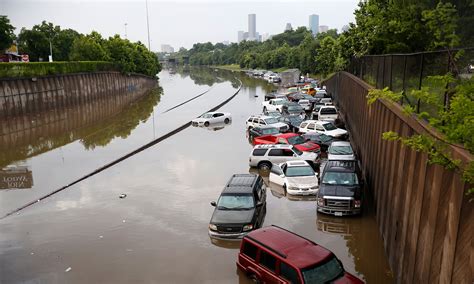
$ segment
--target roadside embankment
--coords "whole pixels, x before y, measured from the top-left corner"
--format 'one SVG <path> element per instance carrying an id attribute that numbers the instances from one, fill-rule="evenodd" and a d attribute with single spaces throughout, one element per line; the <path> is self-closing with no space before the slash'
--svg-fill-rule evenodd
<path id="1" fill-rule="evenodd" d="M 99 72 L 95 72 L 51 75 L 38 77 L 14 78 L 0 79 L 0 117 L 10 117 L 50 110 L 58 110 L 70 106 L 74 106 L 107 97 L 116 96 L 131 95 L 134 99 L 138 99 L 157 84 L 156 78 L 138 74 L 124 74 L 114 71 L 103 71 Z"/>

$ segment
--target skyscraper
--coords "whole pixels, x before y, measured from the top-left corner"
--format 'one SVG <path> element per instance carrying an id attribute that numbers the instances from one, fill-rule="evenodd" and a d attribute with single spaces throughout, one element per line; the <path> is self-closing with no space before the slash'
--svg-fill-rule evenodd
<path id="1" fill-rule="evenodd" d="M 309 16 L 309 28 L 314 36 L 318 33 L 319 29 L 319 15 L 313 14 Z"/>
<path id="2" fill-rule="evenodd" d="M 256 14 L 249 14 L 248 17 L 248 39 L 252 41 L 257 40 L 256 29 Z"/>

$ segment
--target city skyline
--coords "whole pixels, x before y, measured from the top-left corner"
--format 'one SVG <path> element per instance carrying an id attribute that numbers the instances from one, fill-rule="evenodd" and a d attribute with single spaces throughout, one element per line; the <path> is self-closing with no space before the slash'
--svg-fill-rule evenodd
<path id="1" fill-rule="evenodd" d="M 194 43 L 203 42 L 210 42 L 215 43 L 227 41 L 236 42 L 236 32 L 240 30 L 247 30 L 248 22 L 248 14 L 255 14 L 259 17 L 256 29 L 263 38 L 264 34 L 274 35 L 283 32 L 286 23 L 291 23 L 294 29 L 300 26 L 308 26 L 308 13 L 317 12 L 320 16 L 320 21 L 332 28 L 341 30 L 343 26 L 354 21 L 353 12 L 357 6 L 358 0 L 344 1 L 283 2 L 272 3 L 272 10 L 268 8 L 269 0 L 250 4 L 241 2 L 230 1 L 214 2 L 168 2 L 148 0 L 151 48 L 154 52 L 160 50 L 162 44 L 169 44 L 177 50 L 181 47 L 191 48 Z M 0 4 L 0 10 L 9 17 L 11 22 L 16 28 L 15 34 L 19 33 L 22 27 L 31 29 L 33 25 L 40 24 L 44 20 L 60 26 L 64 29 L 71 28 L 81 33 L 88 34 L 94 30 L 101 33 L 105 38 L 118 34 L 125 39 L 125 22 L 127 38 L 132 41 L 140 41 L 147 44 L 147 35 L 145 5 L 145 0 L 114 1 L 108 0 L 93 1 L 63 0 L 44 0 L 40 1 L 26 0 L 2 0 Z M 180 11 L 180 16 L 176 18 L 176 11 Z M 88 20 L 84 21 L 85 16 Z"/>

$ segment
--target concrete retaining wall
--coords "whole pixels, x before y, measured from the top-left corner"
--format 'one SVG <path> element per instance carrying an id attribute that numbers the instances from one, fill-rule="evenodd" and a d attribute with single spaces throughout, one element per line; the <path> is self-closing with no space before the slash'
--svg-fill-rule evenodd
<path id="1" fill-rule="evenodd" d="M 120 96 L 132 94 L 134 98 L 139 98 L 157 84 L 153 78 L 136 74 L 126 75 L 116 72 L 97 72 L 95 73 L 87 73 L 60 75 L 34 78 L 10 79 L 0 79 L 0 118 L 29 114 L 54 109 L 59 110 L 64 107 L 75 106 L 102 98 L 112 96 Z"/>
<path id="2" fill-rule="evenodd" d="M 396 276 L 398 283 L 474 283 L 473 273 L 474 261 L 472 244 L 474 229 L 472 221 L 474 217 L 473 210 L 474 201 L 468 201 L 473 196 L 466 196 L 465 192 L 470 186 L 463 181 L 460 173 L 446 169 L 439 165 L 429 164 L 427 155 L 404 146 L 399 142 L 391 142 L 382 139 L 382 132 L 394 131 L 405 137 L 422 133 L 436 137 L 440 137 L 438 133 L 427 127 L 425 123 L 404 114 L 400 106 L 379 100 L 368 107 L 366 96 L 371 87 L 360 79 L 346 72 L 339 72 L 324 83 L 339 106 L 351 135 L 351 140 L 360 159 L 367 184 L 373 196 L 376 212 L 376 218 L 390 265 Z M 464 164 L 473 160 L 472 155 L 461 147 L 453 145 L 446 148 L 454 159 L 458 159 Z"/>

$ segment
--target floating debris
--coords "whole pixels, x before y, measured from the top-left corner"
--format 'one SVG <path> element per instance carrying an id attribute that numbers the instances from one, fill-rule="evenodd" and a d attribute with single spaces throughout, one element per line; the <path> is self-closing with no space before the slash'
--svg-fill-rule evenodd
<path id="1" fill-rule="evenodd" d="M 72 269 L 73 268 L 69 267 L 64 271 L 67 272 L 68 272 L 72 270 Z"/>
<path id="2" fill-rule="evenodd" d="M 122 199 L 128 196 L 127 195 L 127 194 L 122 194 L 118 197 Z"/>

